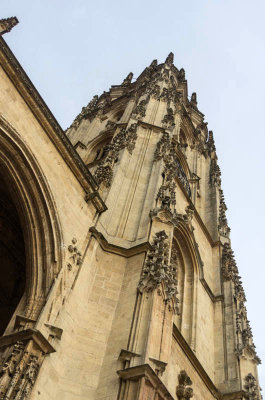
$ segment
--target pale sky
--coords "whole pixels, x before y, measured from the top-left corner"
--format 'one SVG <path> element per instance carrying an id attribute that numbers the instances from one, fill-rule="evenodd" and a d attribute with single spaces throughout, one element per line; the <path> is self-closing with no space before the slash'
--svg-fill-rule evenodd
<path id="1" fill-rule="evenodd" d="M 265 220 L 264 204 L 265 200 L 265 159 L 264 155 L 265 131 L 263 120 L 265 93 L 265 41 L 265 0 L 163 0 L 135 0 L 131 3 L 124 0 L 103 0 L 99 1 L 77 0 L 0 0 L 0 18 L 17 16 L 21 23 L 4 37 L 34 84 L 63 128 L 69 126 L 82 107 L 87 104 L 94 94 L 100 94 L 114 84 L 119 84 L 131 70 L 136 78 L 153 59 L 163 62 L 171 50 L 175 55 L 175 66 L 185 69 L 188 82 L 189 94 L 196 92 L 200 111 L 204 113 L 209 129 L 213 130 L 222 174 L 222 186 L 228 208 L 228 219 L 231 229 L 232 247 L 234 251 L 246 294 L 248 314 L 251 323 L 258 354 L 265 363 L 264 317 L 265 297 L 265 275 L 264 264 L 265 242 L 264 238 Z M 265 366 L 261 365 L 259 369 L 260 385 L 265 389 Z"/>

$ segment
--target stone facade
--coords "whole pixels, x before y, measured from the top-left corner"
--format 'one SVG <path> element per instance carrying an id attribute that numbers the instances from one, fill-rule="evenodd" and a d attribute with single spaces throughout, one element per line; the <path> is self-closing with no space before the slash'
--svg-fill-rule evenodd
<path id="1" fill-rule="evenodd" d="M 161 65 L 155 59 L 133 83 L 131 73 L 118 85 L 91 100 L 64 133 L 4 41 L 0 37 L 0 200 L 2 205 L 1 220 L 0 255 L 10 267 L 3 274 L 0 312 L 2 316 L 0 344 L 0 399 L 64 400 L 223 399 L 261 399 L 257 370 L 260 361 L 256 353 L 245 305 L 245 296 L 231 246 L 220 172 L 213 135 L 199 110 L 196 92 L 188 99 L 185 71 L 174 66 L 172 52 Z M 0 21 L 0 35 L 8 32 L 18 21 L 12 18 Z"/>

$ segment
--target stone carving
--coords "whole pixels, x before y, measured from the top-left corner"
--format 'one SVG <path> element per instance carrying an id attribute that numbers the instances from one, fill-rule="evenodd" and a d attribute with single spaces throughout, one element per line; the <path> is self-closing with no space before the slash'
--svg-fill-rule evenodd
<path id="1" fill-rule="evenodd" d="M 226 213 L 227 207 L 225 203 L 224 197 L 222 189 L 219 189 L 220 198 L 219 211 L 219 222 L 218 229 L 220 234 L 226 237 L 229 237 L 230 231 L 230 229 L 228 225 L 228 222 L 226 217 Z"/>
<path id="2" fill-rule="evenodd" d="M 0 35 L 2 35 L 11 31 L 12 28 L 17 25 L 19 21 L 18 20 L 16 17 L 9 17 L 11 18 L 0 19 Z"/>
<path id="3" fill-rule="evenodd" d="M 116 126 L 116 122 L 109 120 L 108 121 L 106 125 L 106 129 L 111 130 L 109 129 L 114 129 Z"/>
<path id="4" fill-rule="evenodd" d="M 132 114 L 133 117 L 138 119 L 141 118 L 145 117 L 146 113 L 146 107 L 149 101 L 149 96 L 145 99 L 140 101 L 138 105 L 135 108 Z"/>
<path id="5" fill-rule="evenodd" d="M 127 132 L 126 141 L 126 146 L 130 154 L 132 154 L 133 150 L 134 150 L 137 138 L 138 137 L 136 131 L 137 133 L 137 125 L 138 124 L 134 123 L 128 128 Z"/>
<path id="6" fill-rule="evenodd" d="M 160 286 L 163 281 L 165 289 L 165 303 L 172 299 L 174 306 L 174 312 L 178 314 L 178 303 L 179 301 L 177 297 L 177 280 L 176 261 L 175 254 L 172 255 L 171 261 L 169 264 L 169 250 L 168 237 L 164 231 L 156 233 L 152 243 L 152 248 L 147 254 L 143 269 L 138 286 L 139 292 L 148 291 L 152 291 Z"/>
<path id="7" fill-rule="evenodd" d="M 133 77 L 133 73 L 131 72 L 130 72 L 127 77 L 123 80 L 122 85 L 122 86 L 126 86 L 130 84 Z"/>
<path id="8" fill-rule="evenodd" d="M 166 59 L 165 64 L 172 65 L 174 61 L 174 54 L 171 52 L 170 52 Z"/>
<path id="9" fill-rule="evenodd" d="M 159 189 L 157 197 L 158 207 L 161 210 L 168 210 L 172 212 L 172 215 L 175 211 L 176 199 L 175 191 L 176 185 L 174 182 L 166 181 L 165 184 L 161 185 L 160 189 Z"/>
<path id="10" fill-rule="evenodd" d="M 21 342 L 17 342 L 9 349 L 5 353 L 4 359 L 2 359 L 0 370 L 0 398 L 4 400 L 24 400 L 28 399 L 38 374 L 40 364 L 41 352 L 39 355 L 33 354 L 27 350 L 27 347 Z"/>
<path id="11" fill-rule="evenodd" d="M 158 142 L 157 145 L 154 155 L 154 161 L 157 161 L 163 158 L 165 154 L 169 151 L 170 147 L 170 137 L 168 132 L 164 132 L 163 131 L 162 136 Z"/>
<path id="12" fill-rule="evenodd" d="M 69 129 L 72 128 L 77 129 L 83 119 L 87 119 L 91 114 L 97 107 L 98 100 L 98 96 L 96 94 L 90 102 L 89 102 L 87 106 L 82 108 L 81 112 L 74 120 Z"/>
<path id="13" fill-rule="evenodd" d="M 175 86 L 167 88 L 163 88 L 161 95 L 160 94 L 159 99 L 168 103 L 168 106 L 172 101 L 175 105 L 175 103 L 180 101 L 181 95 L 177 90 Z"/>
<path id="14" fill-rule="evenodd" d="M 214 153 L 216 150 L 215 143 L 213 135 L 213 132 L 211 131 L 209 131 L 209 135 L 208 140 L 206 143 L 207 152 L 210 157 L 213 151 Z"/>
<path id="15" fill-rule="evenodd" d="M 185 71 L 182 67 L 179 72 L 177 77 L 179 82 L 181 83 L 185 81 Z"/>
<path id="16" fill-rule="evenodd" d="M 237 343 L 235 351 L 239 358 L 243 353 L 244 349 L 248 349 L 252 356 L 254 360 L 259 364 L 260 360 L 256 353 L 255 346 L 253 342 L 253 337 L 251 329 L 249 322 L 247 318 L 247 312 L 246 307 L 244 303 L 246 299 L 242 283 L 234 257 L 234 254 L 231 248 L 230 243 L 225 243 L 223 247 L 222 256 L 222 272 L 223 278 L 227 281 L 232 281 L 234 290 L 234 298 L 236 306 L 236 323 Z"/>
<path id="17" fill-rule="evenodd" d="M 244 393 L 244 398 L 250 400 L 259 400 L 261 399 L 256 379 L 250 372 L 245 378 Z"/>
<path id="18" fill-rule="evenodd" d="M 69 258 L 70 261 L 67 265 L 69 270 L 72 270 L 73 265 L 74 265 L 78 266 L 82 264 L 82 255 L 78 248 L 76 244 L 77 243 L 77 239 L 75 238 L 72 239 L 72 244 L 68 246 L 68 250 L 70 253 L 71 254 Z"/>
<path id="19" fill-rule="evenodd" d="M 185 370 L 182 370 L 178 376 L 178 379 L 179 383 L 176 389 L 176 393 L 179 400 L 183 400 L 192 398 L 193 396 L 193 389 L 191 388 L 192 382 L 190 378 L 187 374 Z"/>
<path id="20" fill-rule="evenodd" d="M 113 177 L 113 170 L 115 162 L 117 162 L 119 157 L 119 152 L 126 147 L 131 155 L 134 149 L 137 138 L 137 124 L 135 123 L 128 128 L 128 130 L 124 127 L 114 136 L 111 142 L 105 148 L 103 152 L 104 156 L 100 161 L 98 166 L 95 172 L 94 177 L 99 185 L 103 183 L 106 187 L 110 187 Z"/>
<path id="21" fill-rule="evenodd" d="M 160 90 L 161 90 L 159 85 L 152 81 L 151 81 L 147 87 L 146 89 L 146 93 L 155 99 L 158 100 L 160 96 Z"/>
<path id="22" fill-rule="evenodd" d="M 225 243 L 223 248 L 222 257 L 222 274 L 225 280 L 234 280 L 236 275 L 238 272 L 238 270 L 234 256 L 233 250 L 231 248 L 229 243 Z"/>
<path id="23" fill-rule="evenodd" d="M 163 128 L 171 130 L 174 129 L 175 125 L 174 117 L 174 113 L 172 108 L 167 108 L 167 112 L 161 122 L 163 127 Z"/>
<path id="24" fill-rule="evenodd" d="M 194 91 L 194 93 L 192 93 L 190 101 L 190 105 L 192 109 L 197 110 L 198 110 L 197 103 L 197 95 Z"/>
<path id="25" fill-rule="evenodd" d="M 216 157 L 212 159 L 211 160 L 210 167 L 210 171 L 209 182 L 211 186 L 220 186 L 221 184 L 221 171 L 217 163 L 217 161 Z"/>

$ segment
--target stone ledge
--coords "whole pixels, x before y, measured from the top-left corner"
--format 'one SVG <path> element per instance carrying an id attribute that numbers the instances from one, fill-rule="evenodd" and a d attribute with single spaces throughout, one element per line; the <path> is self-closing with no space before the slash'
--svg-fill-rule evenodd
<path id="1" fill-rule="evenodd" d="M 9 346 L 14 344 L 19 341 L 24 341 L 33 340 L 40 349 L 44 354 L 48 354 L 52 353 L 56 351 L 54 348 L 43 335 L 39 330 L 33 329 L 28 329 L 20 331 L 19 331 L 0 337 L 0 348 Z"/>
<path id="2" fill-rule="evenodd" d="M 143 364 L 141 365 L 132 367 L 122 370 L 117 371 L 118 376 L 122 379 L 125 380 L 132 380 L 136 381 L 143 377 L 146 378 L 155 389 L 157 391 L 163 395 L 163 398 L 166 398 L 172 400 L 174 399 L 170 393 L 160 379 L 156 374 L 149 364 Z"/>

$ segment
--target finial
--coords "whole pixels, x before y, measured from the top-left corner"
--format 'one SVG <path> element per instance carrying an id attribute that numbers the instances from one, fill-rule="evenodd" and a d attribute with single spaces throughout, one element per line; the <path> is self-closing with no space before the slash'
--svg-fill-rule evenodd
<path id="1" fill-rule="evenodd" d="M 11 18 L 1 19 L 0 20 L 0 35 L 2 35 L 6 33 L 10 32 L 13 27 L 18 24 L 19 21 L 18 21 L 17 17 L 9 17 Z"/>
<path id="2" fill-rule="evenodd" d="M 157 66 L 157 61 L 155 58 L 151 63 L 149 67 L 149 68 L 153 68 Z"/>
<path id="3" fill-rule="evenodd" d="M 177 76 L 179 82 L 184 82 L 185 80 L 185 70 L 182 68 L 181 68 L 178 74 L 178 78 Z"/>
<path id="4" fill-rule="evenodd" d="M 174 60 L 174 54 L 171 52 L 170 52 L 166 59 L 165 63 L 168 64 L 173 64 Z"/>
<path id="5" fill-rule="evenodd" d="M 131 72 L 130 72 L 127 77 L 126 77 L 122 83 L 122 87 L 123 86 L 130 84 L 133 77 L 133 73 Z"/>
<path id="6" fill-rule="evenodd" d="M 192 108 L 197 109 L 197 95 L 195 91 L 194 93 L 192 93 L 191 97 L 190 104 Z"/>

